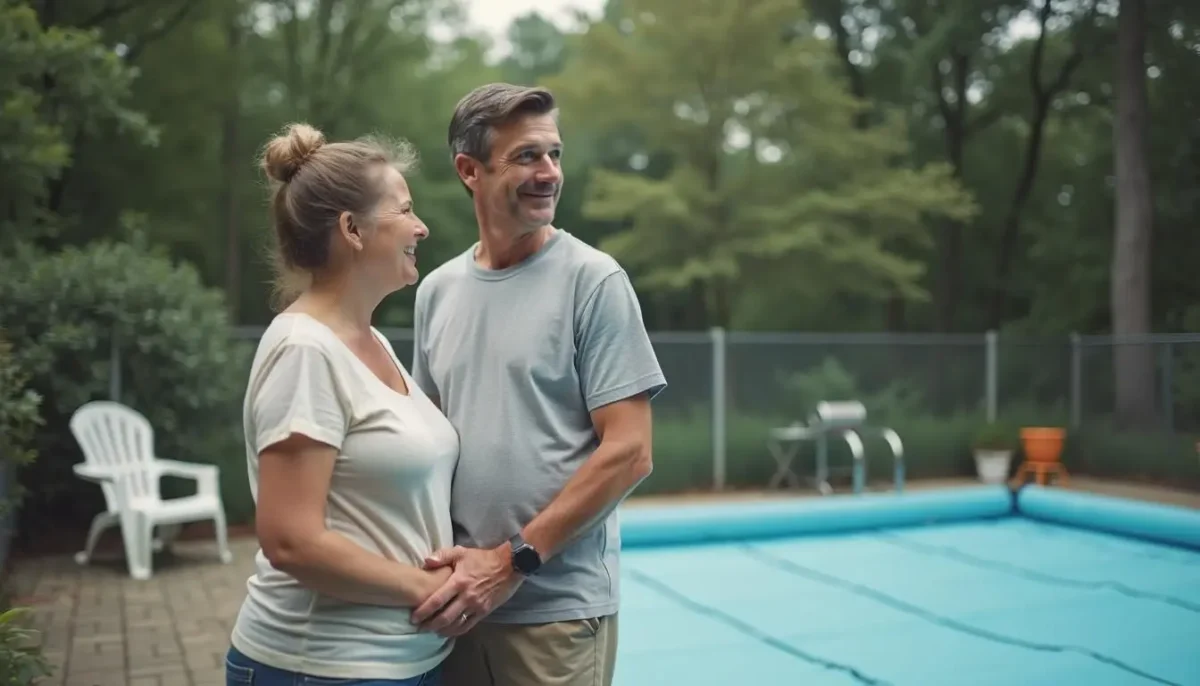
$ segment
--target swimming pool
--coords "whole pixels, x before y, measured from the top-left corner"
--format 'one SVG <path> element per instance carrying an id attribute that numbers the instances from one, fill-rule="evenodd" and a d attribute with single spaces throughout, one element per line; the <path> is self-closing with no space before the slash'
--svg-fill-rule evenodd
<path id="1" fill-rule="evenodd" d="M 622 602 L 616 686 L 785 685 L 1071 685 L 1200 684 L 1200 511 L 1033 486 L 1014 494 L 1002 487 L 697 506 L 631 507 L 622 511 Z"/>

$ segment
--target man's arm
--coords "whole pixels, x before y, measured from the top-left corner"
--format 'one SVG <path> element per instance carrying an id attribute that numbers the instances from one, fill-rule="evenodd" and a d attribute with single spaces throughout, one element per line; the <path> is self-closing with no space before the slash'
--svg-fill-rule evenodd
<path id="1" fill-rule="evenodd" d="M 543 562 L 557 554 L 570 542 L 610 514 L 652 471 L 652 416 L 650 399 L 645 392 L 633 397 L 617 401 L 596 409 L 591 414 L 600 443 L 596 450 L 573 475 L 560 492 L 522 531 L 522 537 L 539 552 Z M 506 542 L 501 548 L 508 551 Z"/>

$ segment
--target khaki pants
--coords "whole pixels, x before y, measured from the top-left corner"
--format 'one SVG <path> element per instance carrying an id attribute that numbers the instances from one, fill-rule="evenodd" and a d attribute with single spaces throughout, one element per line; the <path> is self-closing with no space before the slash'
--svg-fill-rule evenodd
<path id="1" fill-rule="evenodd" d="M 480 623 L 469 634 L 457 638 L 455 647 L 444 664 L 442 686 L 611 686 L 615 667 L 617 644 L 617 615 L 607 617 L 531 625 Z"/>

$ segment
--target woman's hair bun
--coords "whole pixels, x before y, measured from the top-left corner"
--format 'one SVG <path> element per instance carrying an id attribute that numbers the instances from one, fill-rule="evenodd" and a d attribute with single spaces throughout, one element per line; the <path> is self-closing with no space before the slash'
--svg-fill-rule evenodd
<path id="1" fill-rule="evenodd" d="M 288 126 L 284 132 L 271 140 L 267 145 L 263 155 L 262 166 L 269 178 L 280 183 L 288 183 L 312 154 L 326 143 L 325 137 L 319 130 L 307 124 L 297 123 Z"/>

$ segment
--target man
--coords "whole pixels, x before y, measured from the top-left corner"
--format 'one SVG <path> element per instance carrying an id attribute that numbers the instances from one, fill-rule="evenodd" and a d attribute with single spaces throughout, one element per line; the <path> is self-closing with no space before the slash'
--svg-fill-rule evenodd
<path id="1" fill-rule="evenodd" d="M 445 686 L 611 685 L 617 646 L 619 526 L 615 508 L 651 471 L 651 399 L 666 386 L 628 276 L 614 259 L 552 225 L 563 181 L 556 105 L 548 90 L 492 83 L 472 91 L 459 102 L 449 127 L 449 143 L 457 172 L 473 202 L 479 229 L 477 244 L 427 275 L 416 294 L 413 378 L 436 401 L 460 433 L 461 453 L 451 496 L 457 547 L 431 555 L 429 566 L 454 565 L 453 576 L 413 613 L 423 629 L 458 637 L 444 674 Z"/>

